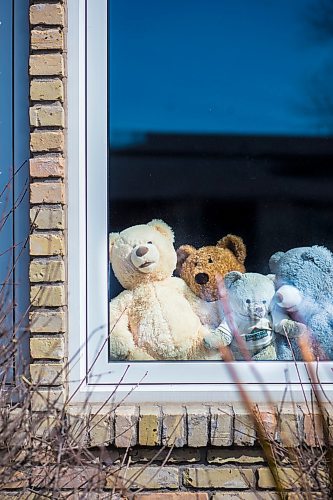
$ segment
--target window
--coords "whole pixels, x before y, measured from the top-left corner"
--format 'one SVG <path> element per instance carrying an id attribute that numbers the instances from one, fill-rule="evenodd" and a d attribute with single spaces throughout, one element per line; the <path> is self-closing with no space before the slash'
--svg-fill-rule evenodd
<path id="1" fill-rule="evenodd" d="M 0 354 L 2 368 L 0 379 L 2 384 L 4 375 L 9 383 L 26 368 L 24 360 L 28 360 L 28 338 L 23 338 L 27 326 L 29 302 L 28 280 L 29 264 L 28 239 L 29 235 L 29 203 L 28 199 L 29 159 L 29 93 L 28 70 L 29 42 L 29 2 L 24 0 L 18 8 L 18 1 L 11 0 L 0 3 L 0 44 L 3 49 L 0 54 L 0 248 Z M 8 346 L 8 340 L 12 340 L 13 334 L 18 341 L 16 350 Z M 11 374 L 8 379 L 7 363 L 8 359 L 13 360 Z M 13 357 L 7 358 L 13 351 Z"/>
<path id="2" fill-rule="evenodd" d="M 110 359 L 108 341 L 108 302 L 120 292 L 119 284 L 108 268 L 108 233 L 155 219 L 163 219 L 174 229 L 177 247 L 186 243 L 197 247 L 214 244 L 227 233 L 242 236 L 248 248 L 246 270 L 267 274 L 269 258 L 274 252 L 300 246 L 320 244 L 333 248 L 330 224 L 333 210 L 331 161 L 333 156 L 332 123 L 329 111 L 331 71 L 329 55 L 332 37 L 318 38 L 316 10 L 312 1 L 302 2 L 244 2 L 151 2 L 72 0 L 69 4 L 69 107 L 70 215 L 69 219 L 70 299 L 70 340 L 74 356 L 79 334 L 82 347 L 87 345 L 87 356 L 79 359 L 76 373 L 86 377 L 87 386 L 101 392 L 121 380 L 124 390 L 140 382 L 137 394 L 143 391 L 156 400 L 156 392 L 164 387 L 164 397 L 174 398 L 175 392 L 192 391 L 192 398 L 202 399 L 209 389 L 223 387 L 226 391 L 235 389 L 234 377 L 226 365 L 218 361 L 131 361 Z M 233 364 L 239 380 L 260 392 L 260 379 L 283 392 L 287 376 L 292 385 L 300 381 L 294 363 L 263 361 L 257 364 L 242 362 Z M 331 383 L 331 363 L 320 363 L 320 382 Z M 298 369 L 307 382 L 306 368 L 300 362 Z"/>

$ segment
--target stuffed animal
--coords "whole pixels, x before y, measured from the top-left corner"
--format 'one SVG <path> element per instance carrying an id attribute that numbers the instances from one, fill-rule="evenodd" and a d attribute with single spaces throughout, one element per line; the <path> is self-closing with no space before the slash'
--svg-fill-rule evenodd
<path id="1" fill-rule="evenodd" d="M 170 227 L 161 220 L 154 220 L 146 224 L 134 226 L 119 233 L 110 233 L 110 261 L 115 275 L 125 290 L 110 302 L 110 354 L 113 359 L 126 359 L 133 360 L 203 359 L 207 353 L 203 340 L 209 331 L 202 324 L 186 296 L 190 297 L 194 303 L 197 299 L 187 286 L 180 278 L 171 277 L 176 266 L 177 256 L 173 245 L 174 236 Z"/>
<path id="2" fill-rule="evenodd" d="M 218 298 L 218 279 L 222 279 L 229 271 L 236 271 L 245 272 L 244 262 L 246 257 L 246 249 L 245 245 L 240 237 L 229 234 L 221 239 L 215 246 L 207 246 L 197 249 L 190 245 L 183 245 L 177 249 L 177 275 L 181 277 L 195 294 L 195 295 L 208 302 L 216 301 Z"/>
<path id="3" fill-rule="evenodd" d="M 276 274 L 276 305 L 289 316 L 289 320 L 282 320 L 278 326 L 278 330 L 287 332 L 288 336 L 296 336 L 300 333 L 307 336 L 311 353 L 320 359 L 333 359 L 333 255 L 327 248 L 320 246 L 294 248 L 286 252 L 277 252 L 271 258 L 269 263 L 271 271 Z M 292 339 L 291 343 L 296 359 L 304 359 L 296 340 Z M 285 345 L 281 356 L 289 360 L 291 356 L 289 345 Z"/>
<path id="4" fill-rule="evenodd" d="M 257 360 L 277 360 L 275 335 L 273 327 L 273 321 L 270 306 L 275 293 L 274 282 L 274 277 L 253 273 L 242 273 L 235 271 L 227 274 L 224 279 L 224 285 L 219 289 L 225 315 L 225 319 L 217 329 L 204 339 L 209 349 L 216 349 L 223 346 L 229 345 L 235 359 L 240 360 L 250 358 Z"/>

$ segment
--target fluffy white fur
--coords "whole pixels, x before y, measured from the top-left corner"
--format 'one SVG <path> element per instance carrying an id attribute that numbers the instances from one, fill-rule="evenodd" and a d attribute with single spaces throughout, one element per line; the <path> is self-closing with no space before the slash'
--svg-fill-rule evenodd
<path id="1" fill-rule="evenodd" d="M 176 254 L 173 244 L 174 237 L 171 229 L 162 221 L 154 220 L 147 224 L 130 227 L 118 234 L 110 234 L 110 259 L 114 273 L 125 290 L 110 302 L 110 353 L 112 358 L 134 360 L 203 359 L 208 355 L 202 340 L 209 332 L 200 319 L 200 314 L 204 317 L 206 313 L 201 310 L 202 301 L 196 297 L 182 280 L 171 276 L 176 266 Z"/>

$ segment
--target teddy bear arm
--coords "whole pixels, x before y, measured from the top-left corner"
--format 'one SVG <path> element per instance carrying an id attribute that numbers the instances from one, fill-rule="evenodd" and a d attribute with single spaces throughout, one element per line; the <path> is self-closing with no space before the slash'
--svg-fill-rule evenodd
<path id="1" fill-rule="evenodd" d="M 296 338 L 306 333 L 307 329 L 306 325 L 303 324 L 298 322 L 291 319 L 283 319 L 277 324 L 274 327 L 275 332 L 279 334 L 284 336 L 288 336 L 290 338 Z"/>
<path id="2" fill-rule="evenodd" d="M 217 328 L 204 338 L 205 345 L 210 349 L 214 349 L 227 346 L 231 344 L 233 336 L 229 327 L 226 321 L 224 319 Z"/>
<path id="3" fill-rule="evenodd" d="M 296 321 L 292 320 L 288 315 L 285 310 L 277 305 L 275 305 L 271 311 L 272 322 L 274 331 L 279 334 L 283 336 L 287 336 L 291 338 L 296 338 L 305 333 L 306 329 L 305 325 Z"/>

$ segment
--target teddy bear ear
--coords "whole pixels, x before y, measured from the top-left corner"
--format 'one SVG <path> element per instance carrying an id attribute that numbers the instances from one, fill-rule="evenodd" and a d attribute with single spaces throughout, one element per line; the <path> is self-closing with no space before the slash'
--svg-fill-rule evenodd
<path id="1" fill-rule="evenodd" d="M 267 274 L 267 278 L 269 278 L 274 284 L 275 282 L 275 274 Z"/>
<path id="2" fill-rule="evenodd" d="M 301 258 L 305 261 L 311 261 L 319 268 L 325 272 L 329 272 L 332 268 L 332 255 L 330 251 L 326 247 L 320 246 L 314 246 L 304 251 L 301 255 Z"/>
<path id="3" fill-rule="evenodd" d="M 221 239 L 217 242 L 216 246 L 220 248 L 225 248 L 230 250 L 241 264 L 245 264 L 244 263 L 246 256 L 246 247 L 241 237 L 230 234 L 228 234 Z"/>
<path id="4" fill-rule="evenodd" d="M 191 254 L 197 250 L 192 246 L 190 245 L 181 245 L 177 250 L 177 264 L 175 274 L 178 276 L 180 276 L 181 269 L 184 263 L 189 256 Z"/>
<path id="5" fill-rule="evenodd" d="M 147 225 L 152 227 L 163 235 L 173 242 L 174 242 L 174 234 L 170 226 L 167 225 L 164 221 L 157 219 L 153 219 L 152 221 L 147 224 Z"/>
<path id="6" fill-rule="evenodd" d="M 230 288 L 232 284 L 239 280 L 243 277 L 243 274 L 241 272 L 237 271 L 234 271 L 227 273 L 224 278 L 224 284 L 226 288 Z"/>
<path id="7" fill-rule="evenodd" d="M 269 263 L 269 267 L 272 273 L 276 273 L 277 267 L 277 265 L 280 260 L 284 255 L 285 253 L 281 251 L 279 252 L 277 252 L 270 257 Z"/>
<path id="8" fill-rule="evenodd" d="M 113 246 L 115 242 L 119 237 L 120 236 L 118 232 L 117 234 L 116 232 L 114 233 L 110 233 L 109 236 L 109 257 L 111 261 L 111 254 Z"/>

